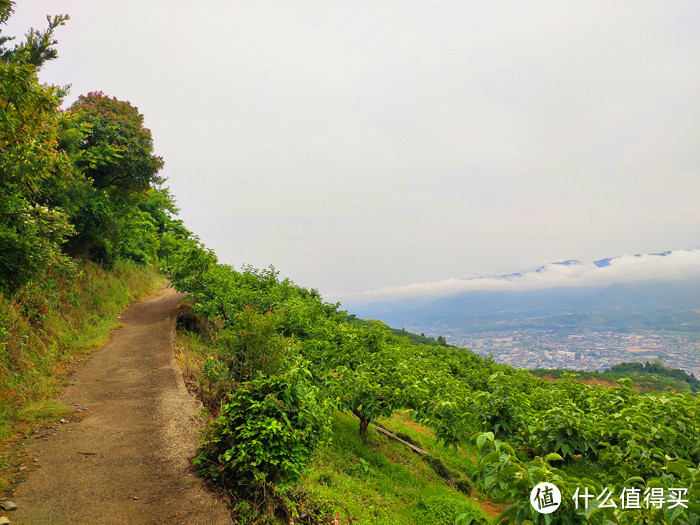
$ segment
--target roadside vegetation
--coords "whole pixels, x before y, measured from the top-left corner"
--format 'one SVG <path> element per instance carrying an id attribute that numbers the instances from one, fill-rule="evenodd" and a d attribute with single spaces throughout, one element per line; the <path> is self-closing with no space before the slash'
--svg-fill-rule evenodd
<path id="1" fill-rule="evenodd" d="M 159 173 L 164 162 L 153 152 L 151 136 L 135 106 L 100 93 L 85 94 L 63 112 L 58 109 L 65 92 L 39 83 L 36 71 L 55 56 L 53 33 L 68 17 L 52 17 L 46 31 L 29 31 L 26 40 L 13 47 L 0 35 L 0 103 L 6 109 L 0 116 L 0 397 L 3 401 L 1 433 L 30 424 L 34 413 L 51 413 L 50 398 L 63 365 L 105 336 L 120 308 L 133 298 L 149 293 L 158 282 L 154 268 L 160 268 L 177 290 L 188 294 L 179 320 L 178 355 L 188 386 L 203 401 L 208 422 L 193 464 L 197 472 L 228 497 L 236 524 L 307 523 L 371 523 L 460 524 L 487 523 L 492 517 L 474 497 L 503 503 L 493 521 L 500 523 L 552 523 L 553 516 L 538 514 L 530 504 L 529 493 L 540 481 L 554 482 L 563 490 L 557 523 L 700 523 L 700 400 L 691 393 L 667 391 L 639 394 L 626 377 L 611 388 L 585 384 L 569 373 L 552 383 L 444 343 L 408 334 L 374 321 L 358 321 L 319 294 L 280 277 L 275 269 L 237 268 L 224 264 L 174 217 L 177 211 Z M 641 494 L 682 493 L 684 505 L 622 509 L 619 491 L 624 487 Z M 585 507 L 573 498 L 577 488 L 598 495 L 608 486 L 616 490 L 608 507 L 596 500 Z M 375 429 L 375 423 L 386 426 L 428 454 L 417 453 Z M 0 25 L 12 14 L 12 2 L 0 2 Z"/>
<path id="2" fill-rule="evenodd" d="M 86 350 L 98 347 L 106 342 L 110 329 L 119 324 L 118 313 L 131 302 L 154 292 L 163 285 L 165 279 L 152 268 L 139 266 L 125 261 L 117 264 L 110 272 L 92 263 L 82 263 L 76 277 L 69 281 L 60 278 L 49 278 L 31 287 L 27 287 L 10 300 L 0 296 L 0 439 L 6 439 L 10 432 L 29 432 L 34 421 L 48 411 L 50 415 L 57 408 L 52 401 L 62 384 L 61 376 L 69 364 L 83 357 Z"/>
<path id="3" fill-rule="evenodd" d="M 0 33 L 0 221 L 0 443 L 7 444 L 7 438 L 28 433 L 46 421 L 60 417 L 67 409 L 54 402 L 65 372 L 84 352 L 105 342 L 110 329 L 118 324 L 118 312 L 133 301 L 156 291 L 166 280 L 158 271 L 159 262 L 167 257 L 174 238 L 190 235 L 173 216 L 176 209 L 158 174 L 163 161 L 153 153 L 151 135 L 136 107 L 98 92 L 85 95 L 65 110 L 58 109 L 65 95 L 65 89 L 40 83 L 37 74 L 43 65 L 57 56 L 55 33 L 69 18 L 61 15 L 49 18 L 46 30 L 29 30 L 22 41 Z M 13 12 L 14 2 L 0 0 L 0 31 Z M 6 464 L 5 447 L 0 457 L 0 470 Z"/>
<path id="4" fill-rule="evenodd" d="M 324 303 L 315 290 L 306 290 L 280 278 L 274 270 L 236 269 L 218 262 L 214 254 L 194 240 L 185 242 L 171 260 L 170 272 L 175 287 L 189 293 L 188 325 L 203 327 L 193 338 L 198 348 L 189 382 L 211 410 L 213 420 L 195 464 L 199 472 L 230 495 L 236 518 L 242 523 L 273 523 L 279 520 L 319 523 L 336 514 L 347 523 L 366 515 L 376 504 L 365 495 L 356 507 L 349 488 L 358 482 L 339 475 L 347 470 L 339 464 L 329 467 L 321 459 L 331 447 L 356 450 L 381 448 L 371 425 L 379 421 L 390 426 L 398 413 L 427 432 L 423 441 L 465 453 L 464 462 L 433 453 L 446 495 L 459 484 L 491 500 L 507 504 L 497 522 L 545 522 L 530 504 L 529 493 L 540 481 L 552 481 L 562 488 L 563 501 L 557 517 L 567 523 L 696 523 L 698 518 L 699 474 L 700 400 L 691 394 L 675 392 L 636 393 L 629 379 L 620 378 L 616 387 L 605 387 L 581 383 L 575 374 L 565 374 L 554 383 L 480 357 L 467 350 L 433 345 L 415 345 L 378 322 L 355 323 L 337 304 Z M 310 391 L 316 408 L 302 407 L 313 414 L 302 428 L 299 420 L 264 409 L 269 418 L 251 436 L 257 446 L 240 452 L 250 444 L 242 434 L 228 430 L 245 428 L 251 418 L 260 423 L 260 414 L 239 401 L 238 391 L 248 398 L 285 405 L 285 396 L 266 394 L 268 381 L 295 381 L 300 369 L 307 379 L 294 385 L 299 394 Z M 641 494 L 662 491 L 666 496 L 684 490 L 686 507 L 623 509 L 619 491 L 624 487 Z M 268 457 L 289 445 L 288 436 L 305 429 L 314 420 L 319 438 L 307 442 L 284 459 Z M 607 487 L 620 487 L 611 498 L 617 507 L 600 506 L 597 499 L 586 508 L 575 496 L 577 487 L 599 496 Z M 478 506 L 468 509 L 456 505 L 446 522 L 477 523 L 485 518 Z M 322 471 L 335 471 L 342 502 L 314 481 Z M 254 468 L 244 487 L 225 478 L 230 468 L 240 480 L 241 456 Z M 390 471 L 394 466 L 362 457 L 362 472 Z M 395 508 L 381 507 L 387 519 L 411 520 Z M 357 429 L 350 445 L 347 425 Z M 313 496 L 303 499 L 309 486 L 316 487 Z M 389 453 L 383 461 L 404 461 Z M 334 448 L 333 457 L 343 454 Z"/>

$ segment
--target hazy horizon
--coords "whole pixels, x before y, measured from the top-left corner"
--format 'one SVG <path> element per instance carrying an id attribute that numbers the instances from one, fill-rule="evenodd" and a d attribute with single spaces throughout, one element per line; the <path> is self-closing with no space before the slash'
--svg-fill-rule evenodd
<path id="1" fill-rule="evenodd" d="M 330 298 L 345 302 L 356 304 L 424 297 L 435 298 L 471 291 L 522 291 L 560 288 L 601 287 L 621 283 L 700 280 L 700 249 L 695 250 L 677 250 L 667 254 L 627 254 L 613 258 L 605 265 L 598 265 L 593 261 L 566 261 L 571 264 L 561 262 L 551 262 L 535 269 L 523 270 L 514 274 L 497 276 L 476 276 L 460 279 L 453 278 L 435 282 L 413 283 L 395 287 L 387 287 L 350 294 L 331 294 Z"/>

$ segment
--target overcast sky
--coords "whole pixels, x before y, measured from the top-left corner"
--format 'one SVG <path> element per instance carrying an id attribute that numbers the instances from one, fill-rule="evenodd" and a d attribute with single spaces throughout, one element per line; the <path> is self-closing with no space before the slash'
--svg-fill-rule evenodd
<path id="1" fill-rule="evenodd" d="M 59 57 L 41 71 L 44 82 L 73 85 L 67 102 L 96 89 L 135 104 L 144 115 L 186 224 L 228 264 L 275 265 L 282 274 L 335 300 L 365 290 L 520 271 L 549 262 L 573 258 L 586 261 L 626 254 L 700 248 L 700 11 L 699 1 L 422 1 L 175 1 L 21 0 L 4 33 L 22 35 L 29 26 L 44 27 L 46 14 L 68 13 L 72 19 L 57 32 Z"/>

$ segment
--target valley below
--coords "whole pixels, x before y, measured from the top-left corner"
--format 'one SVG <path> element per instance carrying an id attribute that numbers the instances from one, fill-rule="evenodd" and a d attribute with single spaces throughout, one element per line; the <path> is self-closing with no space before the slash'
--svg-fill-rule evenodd
<path id="1" fill-rule="evenodd" d="M 681 369 L 696 376 L 700 376 L 700 337 L 684 334 L 666 334 L 647 331 L 633 331 L 629 332 L 585 330 L 571 332 L 548 329 L 493 330 L 471 333 L 458 327 L 430 326 L 407 326 L 408 331 L 422 333 L 430 337 L 444 336 L 449 344 L 470 349 L 481 356 L 493 355 L 495 361 L 518 368 L 532 369 L 539 368 L 553 368 L 590 371 L 601 371 L 622 362 L 635 362 L 642 363 L 660 360 L 668 367 Z"/>

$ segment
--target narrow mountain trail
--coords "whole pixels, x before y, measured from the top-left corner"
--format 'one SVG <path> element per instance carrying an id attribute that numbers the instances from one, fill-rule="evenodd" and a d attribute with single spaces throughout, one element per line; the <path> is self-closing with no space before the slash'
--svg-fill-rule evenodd
<path id="1" fill-rule="evenodd" d="M 13 524 L 230 524 L 231 520 L 224 503 L 206 490 L 202 482 L 191 470 L 189 462 L 196 448 L 198 404 L 187 392 L 173 354 L 173 332 L 180 295 L 169 288 L 158 295 L 134 304 L 122 313 L 123 327 L 113 333 L 110 342 L 77 369 L 60 400 L 78 411 L 53 434 L 24 446 L 26 453 L 38 460 L 39 469 L 27 474 L 27 480 L 18 486 L 13 498 L 19 510 L 7 514 Z"/>

